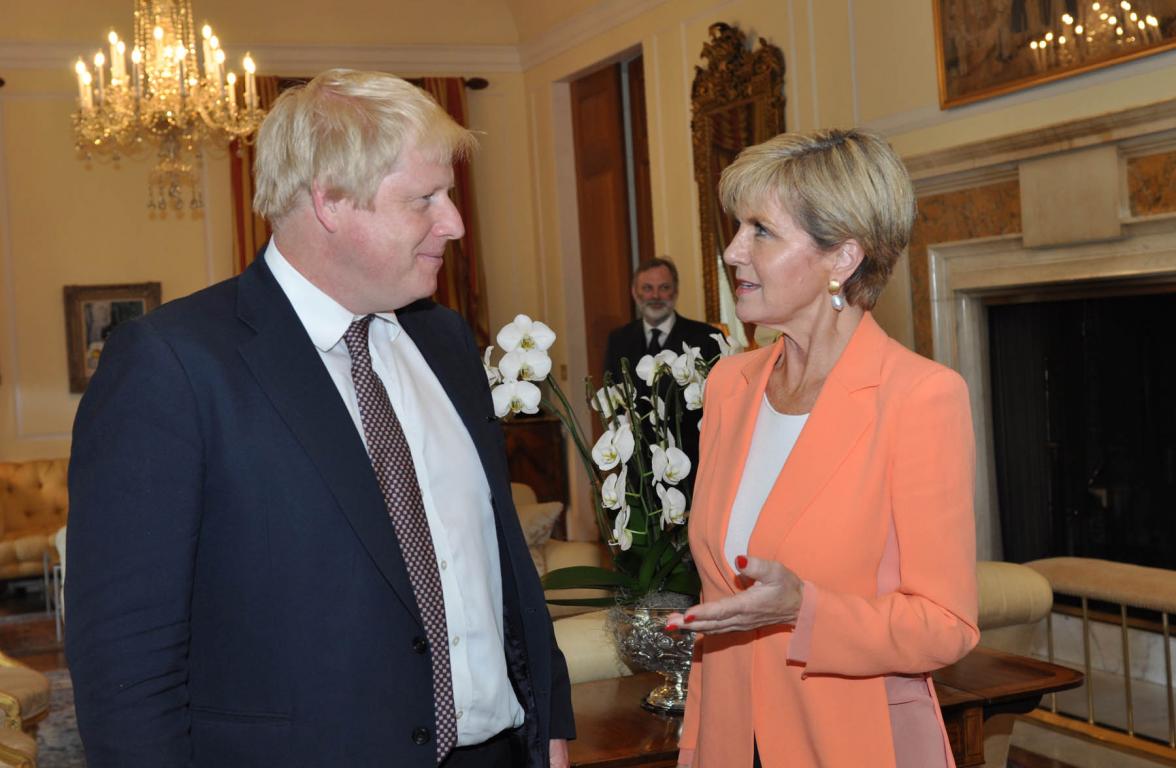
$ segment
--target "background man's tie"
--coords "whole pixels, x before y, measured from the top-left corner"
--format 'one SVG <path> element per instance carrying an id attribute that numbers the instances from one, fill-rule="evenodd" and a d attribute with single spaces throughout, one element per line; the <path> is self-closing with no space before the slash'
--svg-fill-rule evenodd
<path id="1" fill-rule="evenodd" d="M 655 327 L 651 329 L 650 338 L 647 348 L 647 353 L 651 355 L 655 355 L 662 350 L 662 346 L 660 338 L 662 332 L 661 329 Z"/>
<path id="2" fill-rule="evenodd" d="M 373 371 L 369 349 L 369 328 L 374 316 L 368 315 L 353 322 L 344 336 L 351 360 L 351 370 L 369 455 L 389 512 L 425 628 L 432 661 L 436 730 L 437 762 L 441 762 L 456 745 L 457 731 L 444 600 L 433 543 L 411 454 L 402 428 L 382 383 Z"/>

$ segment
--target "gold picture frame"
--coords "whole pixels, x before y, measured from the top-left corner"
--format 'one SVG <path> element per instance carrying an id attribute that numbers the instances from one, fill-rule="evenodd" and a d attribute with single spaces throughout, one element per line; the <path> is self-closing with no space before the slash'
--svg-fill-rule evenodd
<path id="1" fill-rule="evenodd" d="M 1176 48 L 1176 0 L 931 0 L 933 7 L 940 106 L 945 109 L 975 102 Z"/>
<path id="2" fill-rule="evenodd" d="M 90 378 L 96 370 L 100 354 L 109 333 L 119 324 L 143 315 L 159 306 L 161 295 L 161 285 L 158 281 L 133 284 L 64 286 L 63 291 L 67 344 L 67 356 L 70 393 L 84 392 Z"/>
<path id="3" fill-rule="evenodd" d="M 700 57 L 706 61 L 706 66 L 696 66 L 692 89 L 692 142 L 695 180 L 698 188 L 706 321 L 721 323 L 719 257 L 734 234 L 734 220 L 723 212 L 718 197 L 718 182 L 722 171 L 746 147 L 766 141 L 785 129 L 784 58 L 782 50 L 761 37 L 754 49 L 743 32 L 737 27 L 720 22 L 710 25 Z"/>

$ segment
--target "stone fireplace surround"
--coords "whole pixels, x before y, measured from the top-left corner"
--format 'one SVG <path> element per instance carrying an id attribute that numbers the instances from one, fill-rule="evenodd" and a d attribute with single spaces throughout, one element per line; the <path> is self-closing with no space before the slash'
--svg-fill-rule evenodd
<path id="1" fill-rule="evenodd" d="M 977 478 L 975 502 L 978 558 L 1001 559 L 989 378 L 986 300 L 995 297 L 1031 297 L 1065 288 L 1075 295 L 1107 294 L 1138 283 L 1169 283 L 1176 286 L 1176 104 L 1173 100 L 905 159 L 919 196 L 920 214 L 910 248 L 913 322 L 917 350 L 959 371 L 970 388 L 976 438 Z"/>

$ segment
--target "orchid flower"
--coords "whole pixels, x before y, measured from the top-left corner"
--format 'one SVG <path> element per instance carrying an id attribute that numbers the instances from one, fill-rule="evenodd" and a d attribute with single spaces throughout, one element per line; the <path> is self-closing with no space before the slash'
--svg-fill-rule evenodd
<path id="1" fill-rule="evenodd" d="M 537 349 L 527 349 L 519 348 L 505 354 L 499 362 L 499 371 L 505 381 L 542 381 L 546 378 L 552 367 L 552 361 L 545 351 Z"/>
<path id="2" fill-rule="evenodd" d="M 654 356 L 646 355 L 639 360 L 634 372 L 644 381 L 647 386 L 652 386 L 654 379 L 658 374 L 669 372 L 678 355 L 670 349 L 664 349 Z"/>
<path id="3" fill-rule="evenodd" d="M 688 476 L 692 467 L 689 457 L 680 448 L 672 447 L 664 449 L 660 446 L 655 444 L 650 448 L 652 456 L 651 463 L 655 483 L 665 482 L 671 485 L 676 485 Z"/>
<path id="4" fill-rule="evenodd" d="M 702 409 L 705 386 L 705 379 L 693 382 L 687 385 L 683 393 L 686 409 L 690 411 L 694 411 Z"/>
<path id="5" fill-rule="evenodd" d="M 618 513 L 615 520 L 610 543 L 618 545 L 622 551 L 626 551 L 631 548 L 633 541 L 632 533 L 627 529 L 627 525 L 630 515 L 629 507 L 626 503 Z"/>
<path id="6" fill-rule="evenodd" d="M 683 354 L 676 358 L 669 369 L 677 384 L 684 387 L 700 378 L 697 364 L 703 358 L 698 347 L 690 347 L 683 342 Z"/>
<path id="7" fill-rule="evenodd" d="M 712 333 L 709 337 L 715 340 L 719 348 L 721 357 L 725 357 L 742 352 L 742 346 L 731 336 L 725 336 L 721 333 Z"/>
<path id="8" fill-rule="evenodd" d="M 661 514 L 661 525 L 663 529 L 668 524 L 682 525 L 685 521 L 686 500 L 684 494 L 679 490 L 673 487 L 667 488 L 660 483 L 654 486 L 662 505 Z"/>
<path id="9" fill-rule="evenodd" d="M 518 314 L 513 321 L 502 328 L 497 335 L 496 340 L 505 353 L 513 352 L 517 349 L 530 350 L 547 350 L 552 344 L 556 337 L 555 333 L 545 324 L 539 321 L 534 321 L 526 315 Z"/>
<path id="10" fill-rule="evenodd" d="M 487 377 L 488 386 L 492 386 L 501 381 L 501 375 L 498 369 L 494 367 L 490 364 L 490 359 L 494 348 L 492 345 L 487 347 L 483 359 L 484 370 Z"/>
<path id="11" fill-rule="evenodd" d="M 591 450 L 592 457 L 598 468 L 603 471 L 611 470 L 619 464 L 627 463 L 633 452 L 635 444 L 635 439 L 630 424 L 619 424 L 615 429 L 611 428 L 605 431 Z"/>
<path id="12" fill-rule="evenodd" d="M 619 510 L 626 504 L 627 466 L 623 466 L 620 473 L 610 474 L 604 481 L 601 491 L 601 499 L 604 507 L 611 510 Z"/>
<path id="13" fill-rule="evenodd" d="M 617 409 L 625 404 L 624 395 L 618 387 L 612 386 L 607 388 L 600 388 L 594 394 L 591 400 L 590 405 L 593 410 L 601 414 L 603 419 L 612 419 Z"/>
<path id="14" fill-rule="evenodd" d="M 496 386 L 491 392 L 496 416 L 500 418 L 504 417 L 508 414 L 522 413 L 533 414 L 538 412 L 538 408 L 541 398 L 541 392 L 536 385 L 528 381 L 509 381 Z"/>

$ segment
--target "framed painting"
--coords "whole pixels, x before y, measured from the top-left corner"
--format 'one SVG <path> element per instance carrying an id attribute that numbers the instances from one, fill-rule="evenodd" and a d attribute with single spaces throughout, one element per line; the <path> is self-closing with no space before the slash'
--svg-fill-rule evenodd
<path id="1" fill-rule="evenodd" d="M 141 316 L 160 305 L 161 285 L 158 281 L 137 284 L 65 286 L 63 290 L 64 299 L 70 393 L 83 393 L 90 378 L 96 369 L 102 349 L 109 334 L 117 325 Z"/>
<path id="2" fill-rule="evenodd" d="M 1176 48 L 1176 0 L 933 0 L 940 101 L 941 108 L 954 107 L 1122 62 Z"/>

